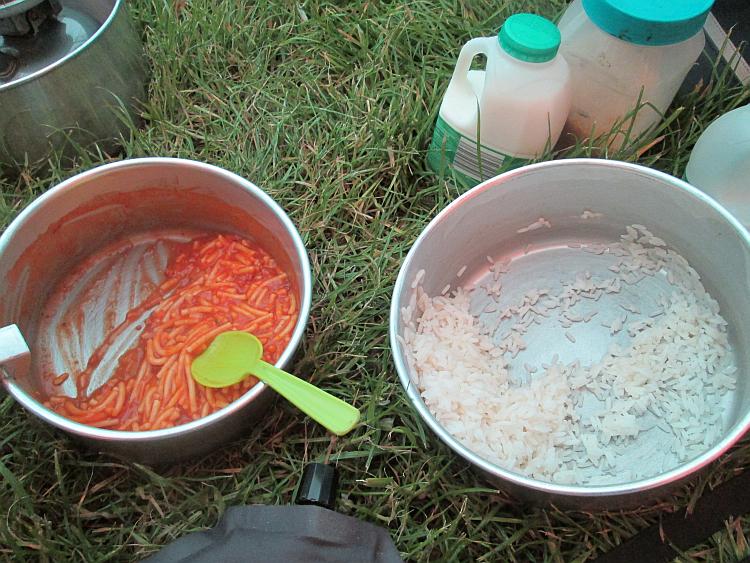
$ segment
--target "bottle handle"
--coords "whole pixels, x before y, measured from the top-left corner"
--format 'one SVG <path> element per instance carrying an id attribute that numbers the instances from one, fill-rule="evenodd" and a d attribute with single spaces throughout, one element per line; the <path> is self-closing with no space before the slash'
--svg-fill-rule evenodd
<path id="1" fill-rule="evenodd" d="M 490 42 L 496 41 L 496 38 L 484 37 L 469 40 L 461 49 L 452 77 L 452 83 L 461 90 L 462 94 L 467 95 L 474 95 L 473 89 L 468 80 L 468 71 L 475 56 L 482 54 L 489 57 L 490 51 Z"/>

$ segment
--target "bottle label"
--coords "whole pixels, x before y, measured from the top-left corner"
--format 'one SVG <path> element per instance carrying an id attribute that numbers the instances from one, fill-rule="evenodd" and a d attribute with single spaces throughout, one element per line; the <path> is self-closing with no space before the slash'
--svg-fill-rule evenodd
<path id="1" fill-rule="evenodd" d="M 480 144 L 452 128 L 442 117 L 438 116 L 431 144 L 428 150 L 428 164 L 439 176 L 452 175 L 463 184 L 472 186 L 508 170 L 527 164 L 529 160 L 510 156 Z"/>

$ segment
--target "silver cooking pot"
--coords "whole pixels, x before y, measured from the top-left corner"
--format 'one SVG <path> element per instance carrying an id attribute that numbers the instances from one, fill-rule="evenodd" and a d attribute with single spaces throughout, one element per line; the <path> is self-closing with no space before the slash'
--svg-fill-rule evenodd
<path id="1" fill-rule="evenodd" d="M 663 497 L 707 466 L 745 435 L 750 427 L 750 322 L 750 294 L 747 290 L 750 277 L 750 234 L 722 207 L 706 195 L 677 178 L 646 167 L 616 161 L 592 159 L 568 159 L 529 165 L 493 178 L 468 191 L 439 213 L 422 232 L 404 260 L 395 285 L 390 314 L 390 339 L 396 368 L 409 402 L 438 438 L 499 486 L 528 501 L 587 510 L 631 508 Z M 446 284 L 468 288 L 493 278 L 486 256 L 515 265 L 502 279 L 502 293 L 519 296 L 530 288 L 555 287 L 582 272 L 610 271 L 600 256 L 574 250 L 575 245 L 613 242 L 633 223 L 646 225 L 680 254 L 697 270 L 706 289 L 718 302 L 726 322 L 737 371 L 737 387 L 724 398 L 722 437 L 702 453 L 685 461 L 663 467 L 662 431 L 657 428 L 638 442 L 638 454 L 629 458 L 648 468 L 653 476 L 634 479 L 623 477 L 613 484 L 562 484 L 526 476 L 472 450 L 435 417 L 425 401 L 399 337 L 405 333 L 404 309 L 410 305 L 418 272 L 425 271 L 422 286 L 427 295 L 436 296 Z M 556 354 L 564 364 L 578 359 L 584 364 L 597 361 L 612 341 L 609 328 L 595 322 L 571 342 L 552 314 L 524 336 L 529 347 L 509 361 L 515 364 L 548 362 Z M 645 311 L 651 297 L 671 287 L 661 276 L 653 276 L 645 283 L 624 291 L 615 298 L 590 301 L 600 319 L 627 304 L 626 297 Z M 544 217 L 551 227 L 527 231 L 524 227 Z M 585 209 L 596 211 L 594 218 L 581 214 Z"/>
<path id="2" fill-rule="evenodd" d="M 295 226 L 275 201 L 252 183 L 226 170 L 200 162 L 170 158 L 143 158 L 107 164 L 75 176 L 54 187 L 25 208 L 0 237 L 0 277 L 4 285 L 0 298 L 0 339 L 0 392 L 4 387 L 29 413 L 60 429 L 87 446 L 140 462 L 165 463 L 202 454 L 234 438 L 264 418 L 276 395 L 260 382 L 237 400 L 203 418 L 171 428 L 140 432 L 109 430 L 78 423 L 44 407 L 45 383 L 51 377 L 41 357 L 71 349 L 83 354 L 72 362 L 85 366 L 106 337 L 98 320 L 112 314 L 119 325 L 133 306 L 131 295 L 148 286 L 132 272 L 137 270 L 131 261 L 123 268 L 106 261 L 92 263 L 87 259 L 114 242 L 125 241 L 134 247 L 155 231 L 166 229 L 231 232 L 257 241 L 288 274 L 299 305 L 299 316 L 289 341 L 275 365 L 284 369 L 290 362 L 305 332 L 311 304 L 311 272 L 305 247 Z M 62 330 L 57 346 L 50 346 L 44 335 L 44 319 L 54 317 L 67 307 L 75 308 L 74 314 L 82 318 L 73 330 Z M 53 293 L 81 263 L 88 266 L 78 285 L 65 286 L 66 299 L 54 305 Z M 107 272 L 83 307 L 76 307 L 76 296 L 87 289 L 86 276 L 97 276 L 97 271 Z M 61 328 L 65 322 L 53 323 Z"/>
<path id="3" fill-rule="evenodd" d="M 0 164 L 9 167 L 26 163 L 37 166 L 58 151 L 65 156 L 72 156 L 78 147 L 88 147 L 95 143 L 108 152 L 115 148 L 115 139 L 127 132 L 134 118 L 136 101 L 145 99 L 146 65 L 140 38 L 131 25 L 122 0 L 13 0 L 6 3 L 0 2 Z"/>

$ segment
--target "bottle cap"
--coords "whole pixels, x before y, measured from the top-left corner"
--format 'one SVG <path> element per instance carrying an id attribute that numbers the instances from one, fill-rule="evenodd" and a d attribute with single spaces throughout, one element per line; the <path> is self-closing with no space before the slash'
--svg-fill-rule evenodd
<path id="1" fill-rule="evenodd" d="M 304 469 L 301 482 L 298 491 L 296 499 L 296 504 L 303 505 L 315 505 L 334 510 L 337 496 L 337 476 L 335 468 L 331 465 L 319 463 L 310 463 Z"/>
<path id="2" fill-rule="evenodd" d="M 560 33 L 557 27 L 550 21 L 538 15 L 528 13 L 514 14 L 507 19 L 501 28 L 498 37 L 501 48 L 514 58 L 527 62 L 539 63 L 551 60 L 556 56 L 560 43 Z"/>
<path id="3" fill-rule="evenodd" d="M 634 44 L 658 46 L 677 43 L 688 39 L 700 31 L 715 0 L 583 0 L 583 8 L 591 21 L 604 31 L 620 39 Z"/>

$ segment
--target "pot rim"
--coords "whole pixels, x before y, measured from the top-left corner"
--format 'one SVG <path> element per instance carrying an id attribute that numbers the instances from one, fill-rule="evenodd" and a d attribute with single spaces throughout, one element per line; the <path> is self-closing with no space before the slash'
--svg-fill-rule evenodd
<path id="1" fill-rule="evenodd" d="M 543 495 L 589 498 L 623 496 L 657 489 L 684 479 L 711 463 L 736 443 L 750 428 L 750 410 L 724 435 L 717 444 L 699 456 L 657 476 L 621 484 L 588 486 L 582 485 L 565 485 L 537 480 L 503 468 L 473 452 L 445 429 L 429 410 L 412 381 L 397 337 L 400 320 L 399 296 L 410 290 L 411 280 L 406 279 L 406 272 L 423 242 L 444 218 L 466 201 L 517 177 L 559 167 L 581 165 L 622 170 L 660 180 L 666 188 L 679 190 L 698 200 L 718 214 L 737 232 L 746 247 L 750 252 L 750 234 L 745 227 L 714 199 L 682 180 L 666 173 L 637 164 L 604 159 L 588 158 L 576 158 L 547 161 L 524 166 L 504 173 L 483 182 L 458 197 L 435 216 L 422 231 L 412 246 L 402 264 L 392 293 L 389 323 L 390 348 L 399 378 L 410 403 L 440 440 L 467 461 L 488 474 L 526 489 L 531 489 Z"/>
<path id="2" fill-rule="evenodd" d="M 312 278 L 310 264 L 307 252 L 299 232 L 283 209 L 265 192 L 248 180 L 234 173 L 214 165 L 188 159 L 165 157 L 147 157 L 119 161 L 102 165 L 80 173 L 56 185 L 29 204 L 11 223 L 0 237 L 0 257 L 4 252 L 15 233 L 37 209 L 52 201 L 60 192 L 73 189 L 83 181 L 137 167 L 185 167 L 197 169 L 216 176 L 249 192 L 267 206 L 281 222 L 292 240 L 296 256 L 301 271 L 300 290 L 301 295 L 299 316 L 290 340 L 275 365 L 283 368 L 299 347 L 309 319 L 312 296 Z M 205 417 L 180 425 L 158 430 L 142 431 L 129 431 L 104 429 L 76 422 L 61 415 L 43 405 L 10 378 L 6 379 L 0 371 L 0 380 L 5 384 L 8 391 L 22 406 L 45 421 L 60 429 L 83 438 L 115 442 L 151 442 L 193 433 L 241 410 L 267 390 L 267 385 L 260 381 L 239 398 L 225 407 Z"/>
<path id="3" fill-rule="evenodd" d="M 23 85 L 39 78 L 53 71 L 62 66 L 67 62 L 77 57 L 87 49 L 103 35 L 113 22 L 123 8 L 126 0 L 115 0 L 110 12 L 106 19 L 100 25 L 96 32 L 84 42 L 72 51 L 59 59 L 30 74 L 16 80 L 4 84 L 0 84 L 0 93 Z"/>

